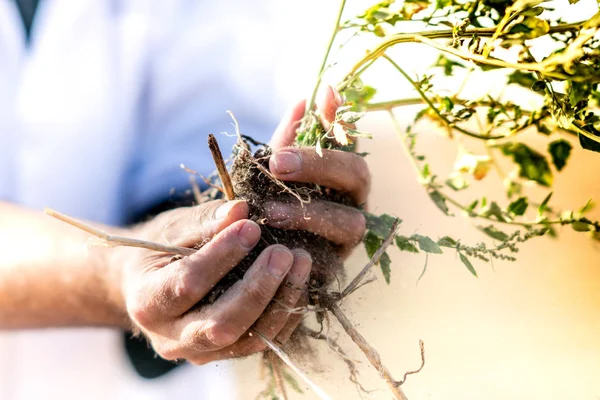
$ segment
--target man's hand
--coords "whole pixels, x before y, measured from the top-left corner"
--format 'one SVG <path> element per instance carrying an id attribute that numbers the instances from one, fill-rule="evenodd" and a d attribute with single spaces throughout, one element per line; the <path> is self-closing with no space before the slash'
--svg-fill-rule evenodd
<path id="1" fill-rule="evenodd" d="M 323 149 L 323 157 L 319 156 L 314 148 L 305 148 L 291 147 L 296 137 L 296 132 L 305 109 L 305 102 L 301 101 L 288 112 L 277 129 L 270 144 L 274 151 L 269 166 L 274 176 L 284 181 L 311 183 L 348 193 L 357 205 L 365 205 L 370 187 L 370 176 L 367 164 L 362 157 L 349 152 Z M 361 240 L 365 231 L 365 220 L 363 214 L 357 209 L 326 201 L 314 200 L 302 207 L 300 205 L 273 201 L 266 206 L 268 224 L 278 228 L 305 230 L 320 235 L 341 246 L 341 255 L 345 257 Z M 318 112 L 324 127 L 328 128 L 334 120 L 338 107 L 342 105 L 341 96 L 330 86 L 320 93 L 317 103 Z"/>
<path id="2" fill-rule="evenodd" d="M 174 261 L 168 256 L 138 249 L 121 249 L 116 256 L 119 260 L 126 260 L 123 291 L 128 312 L 134 323 L 150 340 L 155 350 L 165 359 L 185 359 L 196 364 L 202 364 L 215 360 L 243 356 L 265 349 L 259 338 L 246 333 L 251 326 L 268 337 L 282 343 L 286 341 L 302 316 L 287 311 L 305 303 L 302 293 L 312 265 L 311 256 L 303 250 L 290 250 L 280 245 L 270 246 L 261 253 L 243 279 L 230 288 L 212 304 L 196 308 L 196 304 L 207 295 L 215 284 L 250 252 L 260 238 L 260 228 L 255 222 L 248 220 L 248 205 L 242 201 L 214 201 L 195 207 L 178 209 L 166 212 L 137 228 L 136 237 L 183 247 L 192 247 L 199 243 L 207 242 L 194 254 Z"/>
<path id="3" fill-rule="evenodd" d="M 196 304 L 207 295 L 215 284 L 248 254 L 260 239 L 260 227 L 248 219 L 248 205 L 242 201 L 220 202 L 215 201 L 191 208 L 182 208 L 164 213 L 139 228 L 136 237 L 183 247 L 193 247 L 199 243 L 208 242 L 194 254 L 174 261 L 170 257 L 140 250 L 122 249 L 120 257 L 127 260 L 124 291 L 128 311 L 135 324 L 151 341 L 158 354 L 167 359 L 186 359 L 196 364 L 227 358 L 244 356 L 265 349 L 259 337 L 248 335 L 250 326 L 277 342 L 285 343 L 301 319 L 302 314 L 290 314 L 289 310 L 306 304 L 306 294 L 303 290 L 312 266 L 311 256 L 303 250 L 290 250 L 280 245 L 271 246 L 264 250 L 244 276 L 213 304 L 195 308 Z M 348 193 L 357 204 L 366 204 L 370 181 L 367 165 L 361 157 L 351 153 L 333 150 L 323 150 L 323 158 L 312 148 L 292 148 L 296 129 L 304 111 L 305 103 L 300 101 L 285 117 L 272 138 L 271 145 L 275 151 L 269 166 L 272 173 L 280 180 L 313 183 Z M 365 230 L 365 221 L 361 212 L 354 208 L 327 201 L 314 200 L 304 205 L 272 201 L 266 205 L 267 224 L 280 228 L 311 231 L 341 246 L 341 256 L 345 256 L 360 242 Z M 325 126 L 333 121 L 342 99 L 329 87 L 317 104 Z"/>

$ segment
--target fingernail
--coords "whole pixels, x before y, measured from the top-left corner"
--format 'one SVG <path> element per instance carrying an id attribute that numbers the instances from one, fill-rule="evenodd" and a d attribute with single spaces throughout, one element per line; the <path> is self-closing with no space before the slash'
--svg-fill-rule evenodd
<path id="1" fill-rule="evenodd" d="M 270 273 L 278 278 L 282 278 L 288 271 L 290 269 L 293 262 L 293 256 L 291 252 L 285 248 L 281 247 L 276 247 L 272 252 L 268 264 L 268 269 Z"/>
<path id="2" fill-rule="evenodd" d="M 246 221 L 243 226 L 239 229 L 238 234 L 239 240 L 242 245 L 247 248 L 251 248 L 255 246 L 259 239 L 261 235 L 261 230 L 259 226 L 255 222 L 251 221 Z"/>
<path id="3" fill-rule="evenodd" d="M 341 95 L 334 87 L 330 86 L 329 87 L 332 92 L 334 98 L 337 105 L 340 106 L 343 104 L 344 104 L 344 100 Z"/>
<path id="4" fill-rule="evenodd" d="M 295 152 L 289 151 L 282 151 L 275 154 L 272 158 L 273 165 L 276 173 L 285 174 L 293 173 L 297 171 L 301 168 L 302 160 L 299 154 Z"/>
<path id="5" fill-rule="evenodd" d="M 214 218 L 217 219 L 221 219 L 226 217 L 234 206 L 238 203 L 230 201 L 223 204 L 216 209 L 214 213 Z"/>
<path id="6" fill-rule="evenodd" d="M 307 276 L 310 272 L 312 267 L 312 258 L 309 253 L 302 249 L 294 249 L 295 257 L 295 273 L 293 277 L 294 283 L 299 283 L 304 282 Z"/>

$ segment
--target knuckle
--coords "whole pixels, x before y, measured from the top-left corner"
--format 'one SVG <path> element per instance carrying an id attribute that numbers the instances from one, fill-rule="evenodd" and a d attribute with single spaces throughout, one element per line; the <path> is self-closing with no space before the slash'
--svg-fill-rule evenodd
<path id="1" fill-rule="evenodd" d="M 133 320 L 139 325 L 143 327 L 147 327 L 152 325 L 155 320 L 155 315 L 149 307 L 141 301 L 137 299 L 129 302 L 127 306 L 128 313 Z"/>
<path id="2" fill-rule="evenodd" d="M 355 166 L 355 175 L 357 180 L 357 184 L 361 187 L 368 191 L 370 186 L 371 178 L 367 162 L 360 156 L 354 155 L 355 161 L 356 159 Z"/>
<path id="3" fill-rule="evenodd" d="M 206 329 L 204 333 L 208 342 L 215 348 L 219 349 L 234 344 L 239 338 L 244 331 L 235 324 L 231 322 L 222 322 L 218 323 L 215 323 Z"/>
<path id="4" fill-rule="evenodd" d="M 196 366 L 201 366 L 206 364 L 209 362 L 213 361 L 213 359 L 206 356 L 199 356 L 201 357 L 197 357 L 190 359 L 186 360 L 190 363 Z"/>
<path id="5" fill-rule="evenodd" d="M 176 303 L 187 303 L 189 299 L 199 299 L 204 295 L 202 285 L 199 285 L 192 273 L 181 272 L 177 276 L 173 278 L 172 289 L 173 301 Z M 185 258 L 180 261 L 180 266 L 183 271 L 193 270 L 191 265 L 189 265 L 189 261 Z"/>
<path id="6" fill-rule="evenodd" d="M 213 201 L 201 204 L 192 208 L 192 215 L 193 219 L 199 222 L 203 222 L 214 218 L 214 214 L 216 209 L 222 204 L 226 202 L 222 200 L 216 200 L 218 201 Z"/>
<path id="7" fill-rule="evenodd" d="M 366 230 L 366 221 L 364 216 L 360 211 L 355 211 L 353 216 L 350 220 L 349 226 L 350 228 L 352 239 L 357 242 L 361 240 Z"/>
<path id="8" fill-rule="evenodd" d="M 152 347 L 157 354 L 163 359 L 172 361 L 183 358 L 181 355 L 181 349 L 177 347 L 171 346 L 167 346 L 159 344 L 153 344 Z"/>
<path id="9" fill-rule="evenodd" d="M 247 281 L 243 287 L 244 287 L 245 294 L 251 303 L 255 305 L 263 306 L 269 303 L 272 297 L 273 293 L 273 289 L 270 285 L 263 281 L 259 279 L 252 279 L 254 280 Z"/>

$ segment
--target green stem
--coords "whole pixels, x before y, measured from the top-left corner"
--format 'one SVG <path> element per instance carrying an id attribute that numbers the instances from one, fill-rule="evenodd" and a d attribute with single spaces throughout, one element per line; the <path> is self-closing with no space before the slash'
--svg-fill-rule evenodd
<path id="1" fill-rule="evenodd" d="M 380 56 L 388 61 L 407 79 L 422 98 L 427 104 L 446 125 L 449 128 L 454 129 L 468 136 L 482 140 L 502 139 L 505 136 L 484 136 L 471 132 L 452 123 L 446 118 L 427 96 L 422 90 L 419 86 L 400 66 L 390 58 L 384 54 Z"/>
<path id="2" fill-rule="evenodd" d="M 365 110 L 369 112 L 374 111 L 387 111 L 394 108 L 413 105 L 419 105 L 426 102 L 420 97 L 418 98 L 414 98 L 398 99 L 384 102 L 370 103 L 365 105 Z M 484 100 L 474 102 L 469 100 L 453 97 L 454 101 L 464 106 L 470 103 L 476 107 L 489 107 L 494 104 L 492 101 Z M 532 111 L 526 110 L 522 110 L 523 115 L 527 116 L 532 114 Z M 512 109 L 516 105 L 507 104 L 503 105 L 508 109 Z M 435 102 L 438 100 L 431 100 Z"/>
<path id="3" fill-rule="evenodd" d="M 334 28 L 332 34 L 328 43 L 326 51 L 319 70 L 316 83 L 311 96 L 310 100 L 307 104 L 305 114 L 306 116 L 314 106 L 317 93 L 320 87 L 322 78 L 326 67 L 330 52 L 334 42 L 337 35 L 340 30 L 340 23 L 343 12 L 346 4 L 346 0 L 341 0 Z"/>
<path id="4" fill-rule="evenodd" d="M 576 220 L 569 221 L 563 220 L 553 220 L 540 222 L 538 221 L 500 221 L 484 214 L 475 213 L 467 207 L 443 192 L 437 187 L 430 182 L 423 182 L 425 188 L 435 190 L 444 200 L 463 211 L 470 217 L 488 220 L 495 223 L 530 228 L 537 226 L 543 226 L 560 224 L 562 225 L 576 222 Z M 422 176 L 422 171 L 413 153 L 408 147 L 406 143 L 407 135 L 402 133 L 401 127 L 397 119 L 392 110 L 387 110 L 391 118 L 401 145 L 413 167 L 419 176 Z M 593 222 L 592 225 L 596 226 Z"/>
<path id="5" fill-rule="evenodd" d="M 401 144 L 401 146 L 405 152 L 411 164 L 419 176 L 422 176 L 422 170 L 418 164 L 413 153 L 408 147 L 406 143 L 407 138 L 407 134 L 403 134 L 401 127 L 399 123 L 392 110 L 391 109 L 387 111 L 390 116 L 394 126 L 397 135 Z"/>
<path id="6" fill-rule="evenodd" d="M 544 72 L 539 64 L 515 64 L 509 63 L 496 59 L 459 51 L 451 47 L 438 44 L 430 39 L 449 39 L 453 38 L 453 29 L 425 31 L 407 34 L 403 33 L 391 35 L 381 42 L 376 48 L 369 52 L 358 62 L 354 66 L 337 87 L 341 91 L 348 87 L 348 82 L 356 72 L 366 63 L 381 56 L 389 47 L 402 43 L 419 42 L 430 45 L 430 46 L 455 55 L 463 59 L 475 61 L 492 66 Z M 496 28 L 471 28 L 459 33 L 460 37 L 470 37 L 474 35 L 481 37 L 490 37 L 494 35 Z M 556 26 L 550 27 L 548 34 L 578 30 L 584 25 L 586 21 L 581 21 L 576 23 L 564 24 Z M 554 73 L 545 75 L 561 79 L 566 79 L 566 75 Z"/>
<path id="7" fill-rule="evenodd" d="M 572 122 L 569 128 L 570 129 L 578 133 L 578 134 L 582 135 L 591 140 L 597 143 L 600 143 L 600 137 L 592 134 L 579 127 L 573 123 Z"/>

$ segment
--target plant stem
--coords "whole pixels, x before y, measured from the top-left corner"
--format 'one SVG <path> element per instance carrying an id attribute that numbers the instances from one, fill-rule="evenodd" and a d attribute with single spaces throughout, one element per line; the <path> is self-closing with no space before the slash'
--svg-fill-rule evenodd
<path id="1" fill-rule="evenodd" d="M 366 340 L 358 331 L 347 317 L 335 302 L 331 302 L 327 307 L 334 315 L 338 320 L 346 332 L 362 351 L 370 362 L 381 375 L 386 382 L 396 398 L 402 400 L 407 400 L 406 396 L 400 387 L 395 382 L 390 372 L 381 361 L 381 359 L 378 353 Z"/>
<path id="2" fill-rule="evenodd" d="M 448 127 L 456 130 L 466 135 L 477 139 L 484 140 L 502 139 L 505 136 L 483 136 L 469 131 L 454 124 L 449 121 L 433 103 L 427 96 L 416 82 L 394 61 L 388 56 L 384 54 L 380 55 L 392 64 L 410 83 L 419 94 L 422 98 L 436 114 L 446 125 Z"/>
<path id="3" fill-rule="evenodd" d="M 494 59 L 459 51 L 448 46 L 440 45 L 430 39 L 448 39 L 453 38 L 453 29 L 446 29 L 444 30 L 424 31 L 413 33 L 403 33 L 391 35 L 381 42 L 376 48 L 369 52 L 357 63 L 353 67 L 338 86 L 338 90 L 341 91 L 348 87 L 348 83 L 356 72 L 366 63 L 381 56 L 389 47 L 400 43 L 417 42 L 421 42 L 464 59 L 473 60 L 488 65 L 535 71 L 540 69 L 539 65 L 533 64 L 517 64 L 507 63 L 501 60 Z M 490 37 L 494 35 L 496 28 L 472 28 L 459 33 L 461 37 L 470 37 L 474 35 L 481 37 Z M 566 32 L 580 29 L 585 24 L 585 20 L 576 23 L 566 24 L 550 27 L 548 34 Z M 561 74 L 546 75 L 553 77 L 566 78 Z"/>
<path id="4" fill-rule="evenodd" d="M 341 0 L 334 28 L 332 34 L 328 43 L 326 51 L 320 67 L 315 86 L 314 88 L 309 102 L 306 103 L 305 116 L 314 106 L 316 96 L 320 86 L 321 82 L 327 63 L 331 49 L 337 35 L 340 30 L 340 23 L 343 12 L 346 4 L 346 0 Z"/>
<path id="5" fill-rule="evenodd" d="M 213 134 L 208 134 L 208 146 L 210 151 L 217 170 L 219 176 L 223 186 L 223 191 L 227 200 L 235 200 L 235 195 L 231 179 L 228 172 L 221 152 L 217 140 Z"/>
<path id="6" fill-rule="evenodd" d="M 364 277 L 369 271 L 379 260 L 393 240 L 395 236 L 398 227 L 400 223 L 400 219 L 396 218 L 390 230 L 388 235 L 379 248 L 373 255 L 369 261 L 345 289 L 341 292 L 340 297 L 342 298 L 353 292 L 360 283 Z"/>

